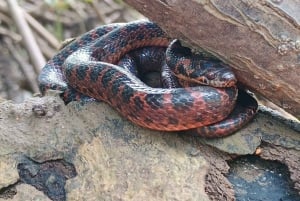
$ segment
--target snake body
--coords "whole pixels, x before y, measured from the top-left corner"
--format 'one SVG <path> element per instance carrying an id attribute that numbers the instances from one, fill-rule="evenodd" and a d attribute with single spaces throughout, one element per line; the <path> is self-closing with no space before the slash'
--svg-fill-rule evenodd
<path id="1" fill-rule="evenodd" d="M 168 62 L 177 73 L 178 80 L 185 79 L 190 76 L 194 83 L 188 86 L 175 88 L 152 88 L 145 84 L 133 74 L 131 69 L 117 65 L 127 54 L 139 48 L 151 46 L 160 47 L 168 47 L 171 40 L 155 23 L 147 21 L 140 21 L 124 24 L 112 24 L 97 28 L 85 34 L 64 48 L 46 64 L 39 77 L 40 89 L 43 95 L 49 89 L 60 90 L 65 103 L 72 101 L 89 97 L 106 102 L 131 121 L 141 126 L 156 130 L 173 131 L 189 130 L 193 134 L 208 137 L 216 137 L 225 136 L 239 129 L 253 118 L 257 108 L 257 103 L 253 98 L 243 93 L 238 93 L 235 81 L 225 86 L 198 86 L 194 84 L 201 81 L 206 85 L 211 78 L 219 78 L 219 74 L 208 70 L 208 78 L 196 79 L 196 69 L 183 70 L 189 63 L 194 67 L 197 63 L 201 71 L 201 66 L 214 67 L 213 62 L 208 62 L 190 57 L 186 58 L 170 49 L 169 53 L 166 57 Z M 242 104 L 236 104 L 238 98 L 242 100 Z M 169 57 L 178 58 L 176 60 Z"/>

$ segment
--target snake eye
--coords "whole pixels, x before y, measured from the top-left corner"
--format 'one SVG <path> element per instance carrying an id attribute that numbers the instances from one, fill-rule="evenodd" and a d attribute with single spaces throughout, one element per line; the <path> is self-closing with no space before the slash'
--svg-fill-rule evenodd
<path id="1" fill-rule="evenodd" d="M 206 74 L 206 78 L 209 80 L 214 80 L 216 77 L 216 73 L 212 72 L 210 72 Z"/>

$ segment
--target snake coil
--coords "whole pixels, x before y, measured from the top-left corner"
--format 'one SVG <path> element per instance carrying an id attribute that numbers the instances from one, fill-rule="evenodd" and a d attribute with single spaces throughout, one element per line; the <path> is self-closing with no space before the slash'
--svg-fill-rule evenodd
<path id="1" fill-rule="evenodd" d="M 257 109 L 257 102 L 245 92 L 237 90 L 235 77 L 228 66 L 221 62 L 195 55 L 188 51 L 182 51 L 182 47 L 175 41 L 170 44 L 171 40 L 155 23 L 147 21 L 138 21 L 129 23 L 105 25 L 90 31 L 65 47 L 52 58 L 44 67 L 39 77 L 39 84 L 42 95 L 49 89 L 62 91 L 62 97 L 66 103 L 75 100 L 80 100 L 92 98 L 109 104 L 129 120 L 141 126 L 157 130 L 174 131 L 189 130 L 191 134 L 207 137 L 219 137 L 229 135 L 242 127 L 253 118 Z M 142 63 L 143 56 L 134 56 L 141 53 L 145 55 L 149 46 L 163 49 L 167 47 L 166 55 L 161 56 L 165 61 L 160 60 L 163 66 L 162 76 L 166 83 L 166 88 L 152 88 L 142 82 L 137 76 L 138 72 L 143 72 L 143 68 L 138 70 L 129 65 L 122 63 L 123 59 L 127 57 L 135 57 L 136 61 L 130 61 L 130 63 Z M 143 66 L 133 64 L 139 68 Z M 153 52 L 149 55 L 158 54 Z"/>

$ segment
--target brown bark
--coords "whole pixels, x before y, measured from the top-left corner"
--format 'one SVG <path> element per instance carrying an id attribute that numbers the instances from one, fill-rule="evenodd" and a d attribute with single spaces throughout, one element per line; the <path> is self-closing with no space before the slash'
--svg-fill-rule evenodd
<path id="1" fill-rule="evenodd" d="M 254 92 L 262 95 L 274 103 L 297 117 L 300 117 L 300 95 L 299 91 L 300 85 L 300 5 L 300 0 L 262 1 L 234 0 L 196 0 L 150 0 L 125 0 L 127 3 L 135 8 L 151 20 L 156 22 L 172 37 L 180 39 L 189 45 L 196 48 L 200 47 L 212 53 L 233 67 L 239 81 L 248 88 Z"/>

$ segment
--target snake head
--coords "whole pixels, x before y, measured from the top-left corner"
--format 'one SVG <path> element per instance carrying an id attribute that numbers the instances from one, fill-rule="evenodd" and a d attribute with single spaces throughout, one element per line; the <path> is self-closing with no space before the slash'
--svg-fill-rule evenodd
<path id="1" fill-rule="evenodd" d="M 192 82 L 200 84 L 207 85 L 215 87 L 230 87 L 235 85 L 237 81 L 237 80 L 231 68 L 222 62 L 213 60 L 213 61 L 194 58 L 192 56 L 191 60 L 193 61 L 192 64 L 186 69 L 189 69 L 188 75 L 192 80 Z"/>
<path id="2" fill-rule="evenodd" d="M 193 84 L 197 83 L 198 84 L 207 85 L 215 87 L 230 87 L 236 84 L 237 80 L 233 72 L 229 66 L 213 57 L 209 57 L 203 54 L 198 54 L 194 53 L 188 48 L 182 46 L 178 40 L 171 41 L 171 43 L 166 52 L 166 60 L 168 65 L 173 72 L 175 76 L 182 80 L 190 82 Z"/>

